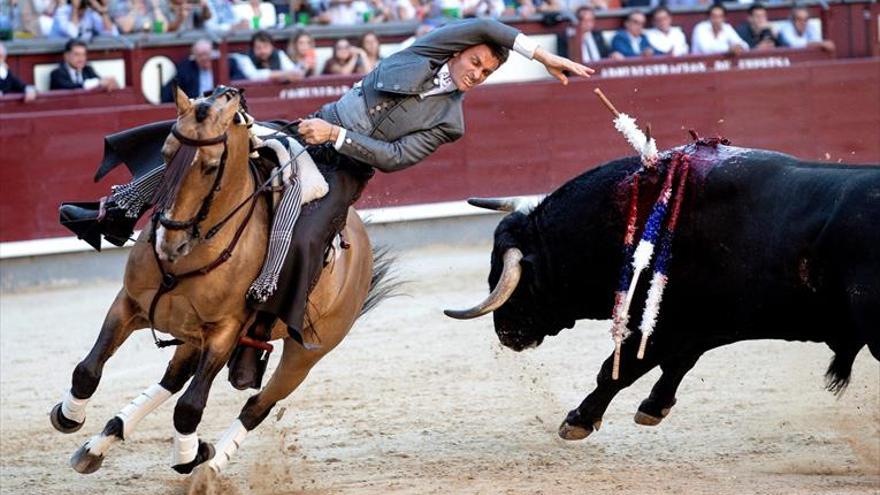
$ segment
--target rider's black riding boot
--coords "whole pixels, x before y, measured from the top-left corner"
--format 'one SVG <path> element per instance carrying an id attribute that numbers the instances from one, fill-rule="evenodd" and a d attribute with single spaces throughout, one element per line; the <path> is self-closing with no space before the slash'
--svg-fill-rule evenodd
<path id="1" fill-rule="evenodd" d="M 229 370 L 228 379 L 234 388 L 241 390 L 252 388 L 259 391 L 268 362 L 269 352 L 251 345 L 240 343 L 233 352 L 228 364 Z M 259 311 L 254 322 L 247 332 L 246 336 L 261 343 L 271 339 L 271 329 L 276 319 L 274 315 Z"/>
<path id="2" fill-rule="evenodd" d="M 129 217 L 123 209 L 119 207 L 111 200 L 105 198 L 98 202 L 63 203 L 59 209 L 60 223 L 66 227 L 99 252 L 101 248 L 101 238 L 102 234 L 110 243 L 121 247 L 132 235 L 137 219 Z"/>

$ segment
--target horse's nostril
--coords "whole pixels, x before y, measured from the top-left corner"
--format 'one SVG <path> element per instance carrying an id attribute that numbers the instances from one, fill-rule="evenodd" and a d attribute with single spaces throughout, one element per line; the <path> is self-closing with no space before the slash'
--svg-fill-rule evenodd
<path id="1" fill-rule="evenodd" d="M 175 252 L 180 255 L 184 254 L 187 248 L 187 242 L 182 242 L 176 247 Z"/>

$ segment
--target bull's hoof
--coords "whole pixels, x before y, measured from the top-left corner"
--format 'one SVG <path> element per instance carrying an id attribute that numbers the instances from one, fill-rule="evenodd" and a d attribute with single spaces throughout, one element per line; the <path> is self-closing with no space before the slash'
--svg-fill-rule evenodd
<path id="1" fill-rule="evenodd" d="M 659 405 L 650 398 L 648 398 L 641 403 L 637 412 L 634 417 L 634 420 L 637 424 L 647 426 L 656 426 L 670 413 L 672 406 L 676 404 L 676 399 L 673 399 L 673 402 L 664 407 Z"/>
<path id="2" fill-rule="evenodd" d="M 199 446 L 196 457 L 191 462 L 172 466 L 173 469 L 180 474 L 189 474 L 198 466 L 203 463 L 212 459 L 215 455 L 215 449 L 211 443 L 199 440 Z"/>
<path id="3" fill-rule="evenodd" d="M 90 474 L 96 472 L 101 466 L 104 459 L 103 455 L 98 456 L 90 453 L 85 445 L 83 445 L 74 453 L 70 460 L 70 464 L 73 469 L 81 474 Z"/>
<path id="4" fill-rule="evenodd" d="M 53 427 L 58 431 L 66 434 L 73 433 L 81 429 L 85 422 L 79 423 L 65 417 L 62 412 L 62 403 L 57 403 L 50 412 L 50 421 Z"/>
<path id="5" fill-rule="evenodd" d="M 655 426 L 659 424 L 663 419 L 663 417 L 656 417 L 648 414 L 638 410 L 634 417 L 635 423 L 645 426 Z"/>
<path id="6" fill-rule="evenodd" d="M 599 430 L 602 423 L 601 419 L 594 422 L 591 426 L 587 425 L 573 424 L 571 421 L 571 415 L 561 423 L 558 432 L 559 436 L 563 439 L 573 441 L 585 439 L 595 431 Z"/>

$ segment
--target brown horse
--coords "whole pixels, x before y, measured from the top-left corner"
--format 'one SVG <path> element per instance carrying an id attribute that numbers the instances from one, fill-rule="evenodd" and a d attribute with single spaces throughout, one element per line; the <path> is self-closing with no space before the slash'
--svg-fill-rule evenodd
<path id="1" fill-rule="evenodd" d="M 165 207 L 157 203 L 158 216 L 141 235 L 128 257 L 123 287 L 110 308 L 91 352 L 74 370 L 71 389 L 51 413 L 52 425 L 62 433 L 76 432 L 85 421 L 85 406 L 98 386 L 104 364 L 135 330 L 150 327 L 150 309 L 158 290 L 166 291 L 155 304 L 152 324 L 181 341 L 160 381 L 143 392 L 108 422 L 101 433 L 90 438 L 71 458 L 71 466 L 80 473 L 96 472 L 113 442 L 127 439 L 142 418 L 192 381 L 176 403 L 173 419 L 175 429 L 172 468 L 186 474 L 204 461 L 219 472 L 236 450 L 248 431 L 253 430 L 268 414 L 272 407 L 298 387 L 314 364 L 344 338 L 360 314 L 375 282 L 372 250 L 364 225 L 354 210 L 350 209 L 343 235 L 352 247 L 337 252 L 335 260 L 326 267 L 310 296 L 307 332 L 303 332 L 307 343 L 321 344 L 316 350 L 308 350 L 287 336 L 287 328 L 280 323 L 272 330 L 273 339 L 285 338 L 281 361 L 265 388 L 247 401 L 238 418 L 215 446 L 199 440 L 196 432 L 213 381 L 237 345 L 251 314 L 245 303 L 245 293 L 261 267 L 267 248 L 269 213 L 264 200 L 248 200 L 259 184 L 249 168 L 249 134 L 236 116 L 241 109 L 239 92 L 231 88 L 217 91 L 210 97 L 191 101 L 179 89 L 176 95 L 177 123 L 161 150 L 168 165 L 166 185 L 176 157 L 182 166 Z M 241 204 L 246 204 L 207 241 L 205 233 Z M 179 275 L 175 284 L 165 275 L 170 273 Z"/>

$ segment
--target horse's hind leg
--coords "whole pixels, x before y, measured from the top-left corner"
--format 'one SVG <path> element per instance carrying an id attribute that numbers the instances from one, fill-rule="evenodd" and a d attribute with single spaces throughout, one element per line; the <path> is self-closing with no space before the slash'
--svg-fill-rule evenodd
<path id="1" fill-rule="evenodd" d="M 75 368 L 72 377 L 72 387 L 64 396 L 62 402 L 56 405 L 50 413 L 51 424 L 61 433 L 73 433 L 81 428 L 85 420 L 85 408 L 88 401 L 94 393 L 99 383 L 104 365 L 108 360 L 135 329 L 142 328 L 146 325 L 144 319 L 138 316 L 137 307 L 134 301 L 128 297 L 123 288 L 119 293 L 108 311 L 98 337 L 90 352 Z"/>
<path id="2" fill-rule="evenodd" d="M 290 395 L 303 381 L 314 364 L 322 357 L 324 353 L 306 350 L 302 346 L 287 337 L 284 341 L 283 353 L 279 364 L 264 389 L 257 394 L 249 398 L 238 417 L 223 434 L 216 444 L 216 454 L 208 465 L 213 469 L 218 472 L 225 468 L 232 456 L 238 449 L 248 432 L 256 428 L 268 415 L 277 402 Z"/>
<path id="3" fill-rule="evenodd" d="M 175 406 L 173 422 L 175 431 L 172 455 L 172 468 L 179 473 L 188 474 L 198 465 L 214 457 L 214 449 L 211 444 L 199 440 L 196 431 L 206 405 L 211 386 L 217 374 L 228 360 L 238 340 L 242 322 L 230 320 L 218 323 L 211 329 L 205 331 L 210 333 L 199 359 L 193 379 Z"/>
<path id="4" fill-rule="evenodd" d="M 83 474 L 89 474 L 99 469 L 108 450 L 115 442 L 128 439 L 142 419 L 170 398 L 173 394 L 178 392 L 193 374 L 199 357 L 199 348 L 185 343 L 177 348 L 160 382 L 149 387 L 127 405 L 108 422 L 102 432 L 92 437 L 73 454 L 70 463 L 75 470 Z"/>

